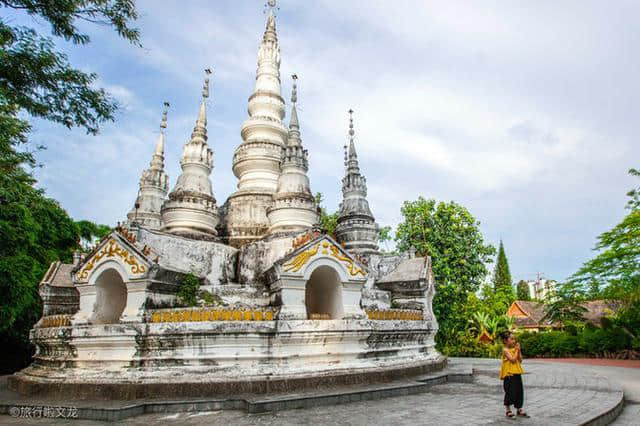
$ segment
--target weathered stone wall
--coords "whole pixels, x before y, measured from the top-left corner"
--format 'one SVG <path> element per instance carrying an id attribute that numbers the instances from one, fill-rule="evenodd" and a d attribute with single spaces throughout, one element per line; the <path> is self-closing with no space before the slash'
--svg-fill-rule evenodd
<path id="1" fill-rule="evenodd" d="M 274 235 L 265 239 L 248 244 L 242 247 L 238 255 L 238 280 L 241 285 L 252 285 L 258 287 L 263 287 L 266 283 L 262 281 L 264 272 L 271 268 L 274 263 L 283 257 L 289 252 L 293 250 L 292 243 L 297 233 L 292 234 L 286 234 Z"/>
<path id="2" fill-rule="evenodd" d="M 148 230 L 141 228 L 138 232 L 138 242 L 152 248 L 152 256 L 158 256 L 158 264 L 161 268 L 186 273 L 192 272 L 197 276 L 205 279 L 205 284 L 215 286 L 236 281 L 235 266 L 237 258 L 237 249 L 217 242 L 191 239 Z"/>
<path id="3" fill-rule="evenodd" d="M 43 302 L 43 316 L 65 314 L 72 314 L 76 313 L 79 307 L 79 295 L 77 290 L 73 287 L 60 287 L 46 284 L 39 287 L 39 294 Z"/>
<path id="4" fill-rule="evenodd" d="M 37 328 L 32 331 L 32 339 L 38 348 L 33 365 L 18 374 L 18 378 L 39 382 L 46 376 L 46 383 L 102 384 L 165 384 L 169 387 L 181 383 L 203 384 L 253 380 L 261 381 L 268 377 L 275 380 L 299 377 L 311 378 L 357 371 L 361 373 L 381 371 L 391 368 L 403 368 L 408 365 L 429 367 L 443 358 L 435 351 L 433 339 L 435 329 L 430 321 L 407 321 L 335 320 L 321 321 L 307 320 L 303 321 L 229 321 L 150 323 L 139 323 L 90 326 Z"/>

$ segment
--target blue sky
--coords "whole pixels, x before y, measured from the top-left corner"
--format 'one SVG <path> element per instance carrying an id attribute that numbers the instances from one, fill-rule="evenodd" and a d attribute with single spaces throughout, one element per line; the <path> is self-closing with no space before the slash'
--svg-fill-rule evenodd
<path id="1" fill-rule="evenodd" d="M 347 110 L 353 107 L 361 167 L 368 179 L 370 205 L 380 225 L 397 225 L 402 202 L 422 196 L 464 204 L 480 221 L 487 240 L 495 244 L 503 238 L 515 280 L 533 278 L 538 270 L 550 278 L 563 279 L 589 258 L 597 235 L 619 221 L 624 215 L 625 192 L 635 184 L 626 171 L 640 165 L 638 103 L 640 96 L 638 48 L 640 29 L 635 20 L 640 13 L 638 2 L 556 1 L 487 1 L 482 3 L 456 2 L 351 0 L 281 1 L 277 18 L 282 57 L 283 95 L 288 101 L 293 71 L 299 75 L 299 111 L 304 145 L 309 149 L 311 190 L 323 192 L 330 210 L 339 205 L 343 145 L 347 135 Z M 36 121 L 32 140 L 49 148 L 38 156 L 44 166 L 35 173 L 49 195 L 59 200 L 74 218 L 112 224 L 124 218 L 134 200 L 141 171 L 148 165 L 158 131 L 163 100 L 171 103 L 167 130 L 166 165 L 172 186 L 179 173 L 179 156 L 196 120 L 204 67 L 214 67 L 208 118 L 209 144 L 214 151 L 213 187 L 220 206 L 233 191 L 237 182 L 231 171 L 231 161 L 254 82 L 257 50 L 265 22 L 262 1 L 145 1 L 138 1 L 143 48 L 131 46 L 104 27 L 87 27 L 93 43 L 83 48 L 57 42 L 78 68 L 99 74 L 100 83 L 123 104 L 115 123 L 106 123 L 98 137 Z M 14 14 L 13 23 L 43 24 Z"/>

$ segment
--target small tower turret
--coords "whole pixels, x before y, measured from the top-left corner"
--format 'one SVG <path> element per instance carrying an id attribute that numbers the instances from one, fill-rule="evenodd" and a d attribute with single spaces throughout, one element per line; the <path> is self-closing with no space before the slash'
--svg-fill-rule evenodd
<path id="1" fill-rule="evenodd" d="M 190 139 L 184 146 L 180 163 L 182 172 L 162 209 L 163 231 L 175 234 L 193 237 L 212 237 L 217 235 L 216 227 L 219 222 L 218 210 L 209 177 L 213 168 L 213 153 L 207 144 L 207 137 L 206 100 L 209 96 L 209 77 L 211 70 L 207 68 L 199 114 Z"/>
<path id="2" fill-rule="evenodd" d="M 361 174 L 354 139 L 355 133 L 353 123 L 353 110 L 349 110 L 350 119 L 349 128 L 349 145 L 344 145 L 345 155 L 345 175 L 342 181 L 342 187 L 343 199 L 339 208 L 336 231 L 336 238 L 349 252 L 360 255 L 366 255 L 378 252 L 378 242 L 379 228 L 371 211 L 366 197 L 367 193 L 366 178 Z"/>
<path id="3" fill-rule="evenodd" d="M 297 75 L 292 76 L 293 82 L 292 95 L 291 99 L 292 105 L 287 145 L 283 152 L 282 165 L 277 190 L 273 197 L 274 204 L 266 211 L 270 222 L 269 234 L 288 231 L 299 231 L 311 228 L 317 221 L 317 215 L 315 201 L 311 193 L 308 175 L 308 152 L 302 145 L 299 122 L 296 105 L 297 99 Z"/>
<path id="4" fill-rule="evenodd" d="M 168 191 L 169 178 L 164 169 L 164 150 L 165 136 L 164 132 L 167 126 L 167 115 L 169 103 L 165 101 L 160 128 L 160 133 L 157 139 L 155 149 L 149 167 L 143 171 L 139 183 L 139 188 L 137 197 L 134 206 L 127 215 L 127 222 L 129 225 L 136 224 L 147 228 L 156 230 L 160 229 L 162 225 L 161 216 L 161 208 Z"/>

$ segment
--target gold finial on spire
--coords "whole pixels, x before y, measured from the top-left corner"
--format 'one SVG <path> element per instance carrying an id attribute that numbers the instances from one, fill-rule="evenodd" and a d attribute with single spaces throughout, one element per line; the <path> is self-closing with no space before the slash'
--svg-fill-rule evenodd
<path id="1" fill-rule="evenodd" d="M 167 117 L 168 109 L 170 106 L 169 102 L 165 101 L 163 104 L 164 108 L 163 107 L 162 117 L 161 121 L 160 126 L 161 131 L 167 128 Z"/>
<path id="2" fill-rule="evenodd" d="M 204 70 L 205 72 L 205 77 L 202 95 L 204 99 L 209 97 L 209 75 L 213 74 L 212 73 L 212 71 L 209 67 Z"/>

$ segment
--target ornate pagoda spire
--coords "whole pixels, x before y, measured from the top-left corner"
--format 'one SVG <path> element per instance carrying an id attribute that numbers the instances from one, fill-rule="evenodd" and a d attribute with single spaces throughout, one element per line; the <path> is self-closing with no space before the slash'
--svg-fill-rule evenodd
<path id="1" fill-rule="evenodd" d="M 229 197 L 226 207 L 225 227 L 230 244 L 237 247 L 266 235 L 269 225 L 266 211 L 273 203 L 273 194 L 277 191 L 281 167 L 281 153 L 286 144 L 288 132 L 282 120 L 285 114 L 285 104 L 281 95 L 280 64 L 281 59 L 276 27 L 276 19 L 274 13 L 275 1 L 269 1 L 267 5 L 269 7 L 265 30 L 259 47 L 258 54 L 255 88 L 248 101 L 248 117 L 244 122 L 241 129 L 242 142 L 235 151 L 233 159 L 233 171 L 238 180 L 237 191 Z"/>
<path id="2" fill-rule="evenodd" d="M 161 228 L 161 208 L 167 194 L 168 188 L 168 176 L 164 170 L 164 150 L 165 136 L 164 132 L 167 126 L 167 116 L 169 103 L 165 101 L 160 126 L 160 132 L 157 139 L 155 148 L 148 168 L 143 171 L 139 183 L 139 188 L 137 197 L 134 206 L 127 215 L 127 221 L 129 225 L 136 224 L 147 228 L 156 230 Z"/>
<path id="3" fill-rule="evenodd" d="M 366 197 L 367 193 L 366 178 L 361 174 L 355 144 L 355 134 L 353 122 L 353 110 L 349 110 L 349 144 L 344 146 L 345 175 L 342 180 L 342 188 L 343 198 L 339 210 L 336 231 L 336 238 L 347 250 L 356 254 L 367 255 L 378 251 L 377 245 L 379 228 L 371 211 Z"/>
<path id="4" fill-rule="evenodd" d="M 182 172 L 162 209 L 163 231 L 186 236 L 204 237 L 217 235 L 216 227 L 219 221 L 218 211 L 209 176 L 213 168 L 213 153 L 207 144 L 207 138 L 206 100 L 209 96 L 209 77 L 212 72 L 210 69 L 206 69 L 199 113 L 190 140 L 184 145 L 180 163 Z"/>
<path id="5" fill-rule="evenodd" d="M 293 82 L 291 102 L 292 106 L 287 145 L 283 152 L 281 173 L 278 182 L 278 188 L 273 197 L 274 204 L 266 211 L 270 222 L 269 234 L 292 231 L 299 231 L 311 228 L 318 220 L 314 198 L 311 193 L 308 175 L 308 151 L 303 148 L 296 106 L 297 98 L 297 75 L 292 75 Z"/>

